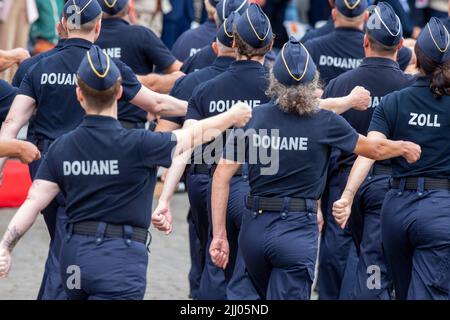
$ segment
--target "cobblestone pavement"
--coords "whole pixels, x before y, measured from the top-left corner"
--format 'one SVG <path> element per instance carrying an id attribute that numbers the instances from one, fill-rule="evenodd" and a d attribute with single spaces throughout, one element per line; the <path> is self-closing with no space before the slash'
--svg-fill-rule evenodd
<path id="1" fill-rule="evenodd" d="M 176 194 L 173 200 L 172 207 L 174 218 L 174 232 L 168 237 L 152 228 L 151 230 L 153 238 L 150 250 L 147 278 L 147 290 L 145 299 L 168 299 L 188 299 L 188 287 L 189 255 L 188 232 L 186 218 L 188 207 L 188 202 L 185 194 Z M 11 299 L 34 299 L 37 295 L 42 276 L 49 243 L 49 239 L 43 219 L 39 217 L 32 229 L 27 233 L 14 250 L 12 270 L 7 279 L 0 279 L 0 300 Z M 9 209 L 0 210 L 0 236 L 2 236 L 15 210 Z"/>

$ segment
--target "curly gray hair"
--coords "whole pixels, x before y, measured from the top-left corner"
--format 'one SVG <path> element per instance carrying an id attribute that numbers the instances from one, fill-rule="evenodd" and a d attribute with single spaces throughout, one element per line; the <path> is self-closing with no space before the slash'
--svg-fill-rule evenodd
<path id="1" fill-rule="evenodd" d="M 302 85 L 288 87 L 282 84 L 274 77 L 273 73 L 271 73 L 269 87 L 266 93 L 269 97 L 274 98 L 276 102 L 281 108 L 283 111 L 295 113 L 301 115 L 311 115 L 319 110 L 319 102 L 315 91 L 320 88 L 319 79 L 319 73 L 317 72 L 313 80 L 306 84 L 300 84 Z"/>

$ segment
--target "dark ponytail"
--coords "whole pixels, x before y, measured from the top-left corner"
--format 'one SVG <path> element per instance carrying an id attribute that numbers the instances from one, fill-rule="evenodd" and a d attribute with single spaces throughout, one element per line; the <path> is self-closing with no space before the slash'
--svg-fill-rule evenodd
<path id="1" fill-rule="evenodd" d="M 416 44 L 415 48 L 415 52 L 417 57 L 417 68 L 421 69 L 425 72 L 426 76 L 430 77 L 430 89 L 436 99 L 439 99 L 446 95 L 450 95 L 450 61 L 440 64 L 435 62 L 426 56 L 424 52 Z"/>

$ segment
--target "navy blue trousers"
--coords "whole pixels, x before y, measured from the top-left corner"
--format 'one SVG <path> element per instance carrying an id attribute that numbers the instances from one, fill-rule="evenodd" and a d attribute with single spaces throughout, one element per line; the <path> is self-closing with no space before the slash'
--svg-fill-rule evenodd
<path id="1" fill-rule="evenodd" d="M 148 261 L 147 248 L 145 244 L 123 238 L 105 238 L 100 226 L 96 236 L 84 236 L 67 234 L 66 239 L 63 243 L 60 257 L 61 267 L 61 275 L 66 293 L 70 300 L 142 300 L 144 296 L 146 287 L 146 276 Z"/>
<path id="2" fill-rule="evenodd" d="M 231 179 L 227 211 L 226 227 L 230 250 L 229 262 L 227 268 L 223 270 L 215 266 L 208 251 L 205 258 L 205 267 L 203 271 L 200 288 L 202 293 L 202 299 L 207 299 L 222 300 L 226 299 L 231 300 L 256 300 L 260 298 L 250 279 L 246 270 L 245 264 L 238 246 L 238 238 L 241 227 L 242 219 L 243 215 L 247 210 L 245 206 L 245 196 L 250 192 L 248 181 L 241 176 L 236 176 Z M 212 240 L 212 230 L 210 230 L 209 236 L 208 247 Z M 207 200 L 211 199 L 211 189 Z"/>
<path id="3" fill-rule="evenodd" d="M 383 204 L 381 215 L 382 238 L 388 264 L 392 274 L 397 299 L 424 300 L 432 299 L 436 300 L 440 299 L 445 300 L 449 299 L 450 271 L 450 191 L 444 190 L 424 190 L 420 187 L 419 190 L 392 189 L 387 194 Z"/>
<path id="4" fill-rule="evenodd" d="M 310 299 L 318 246 L 318 234 L 317 217 L 315 213 L 307 212 L 271 212 L 265 211 L 261 213 L 245 211 L 239 238 L 239 243 L 249 275 L 262 299 L 275 300 L 306 300 Z"/>
<path id="5" fill-rule="evenodd" d="M 352 297 L 353 299 L 364 300 L 387 300 L 391 299 L 392 280 L 387 267 L 383 249 L 381 233 L 381 221 L 380 214 L 383 202 L 386 194 L 389 190 L 389 181 L 390 177 L 386 175 L 379 175 L 377 176 L 369 175 L 364 182 L 355 197 L 352 215 L 357 214 L 363 216 L 362 238 L 359 257 L 356 274 L 356 281 Z"/>
<path id="6" fill-rule="evenodd" d="M 321 237 L 319 256 L 318 281 L 320 300 L 336 300 L 340 299 L 345 300 L 351 299 L 351 294 L 355 284 L 355 275 L 358 259 L 355 245 L 350 232 L 346 227 L 343 231 L 335 221 L 332 212 L 333 203 L 340 198 L 348 177 L 348 172 L 341 172 L 330 175 L 327 187 L 322 199 L 322 207 L 325 224 Z"/>
<path id="7" fill-rule="evenodd" d="M 198 297 L 200 287 L 200 283 L 202 272 L 202 265 L 203 257 L 201 257 L 200 244 L 197 234 L 195 226 L 192 220 L 191 210 L 189 210 L 187 221 L 188 225 L 189 241 L 190 252 L 191 264 L 188 277 L 190 286 L 190 295 L 193 300 L 197 299 Z"/>

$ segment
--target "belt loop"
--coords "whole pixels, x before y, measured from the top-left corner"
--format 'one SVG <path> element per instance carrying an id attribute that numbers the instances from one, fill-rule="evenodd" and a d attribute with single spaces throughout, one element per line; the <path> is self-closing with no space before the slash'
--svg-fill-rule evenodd
<path id="1" fill-rule="evenodd" d="M 283 199 L 283 203 L 281 213 L 281 217 L 282 219 L 286 219 L 287 216 L 289 211 L 291 202 L 291 198 L 289 197 L 284 197 Z"/>
<path id="2" fill-rule="evenodd" d="M 104 222 L 99 222 L 97 227 L 96 236 L 96 241 L 97 245 L 101 244 L 104 238 L 106 230 L 107 224 Z"/>
<path id="3" fill-rule="evenodd" d="M 247 163 L 243 163 L 245 164 L 242 164 L 241 168 L 242 172 L 242 176 L 244 181 L 248 181 L 249 167 Z"/>
<path id="4" fill-rule="evenodd" d="M 260 215 L 262 212 L 263 211 L 259 210 L 259 200 L 260 200 L 259 196 L 254 196 L 253 199 L 253 214 L 254 218 L 256 218 L 259 212 Z"/>
<path id="5" fill-rule="evenodd" d="M 66 226 L 66 238 L 68 242 L 71 238 L 73 234 L 73 226 L 75 226 L 71 223 L 68 223 Z"/>
<path id="6" fill-rule="evenodd" d="M 318 213 L 317 212 L 317 200 L 311 199 L 305 199 L 306 208 L 307 213 L 314 214 Z"/>
<path id="7" fill-rule="evenodd" d="M 419 177 L 417 181 L 417 191 L 419 196 L 422 196 L 424 192 L 425 188 L 425 178 L 423 177 Z"/>
<path id="8" fill-rule="evenodd" d="M 131 244 L 133 232 L 133 227 L 129 225 L 123 225 L 123 232 L 125 243 L 129 246 Z"/>
<path id="9" fill-rule="evenodd" d="M 403 191 L 404 192 L 406 188 L 406 178 L 402 178 L 400 181 L 399 190 L 398 194 L 401 195 L 402 195 Z"/>

